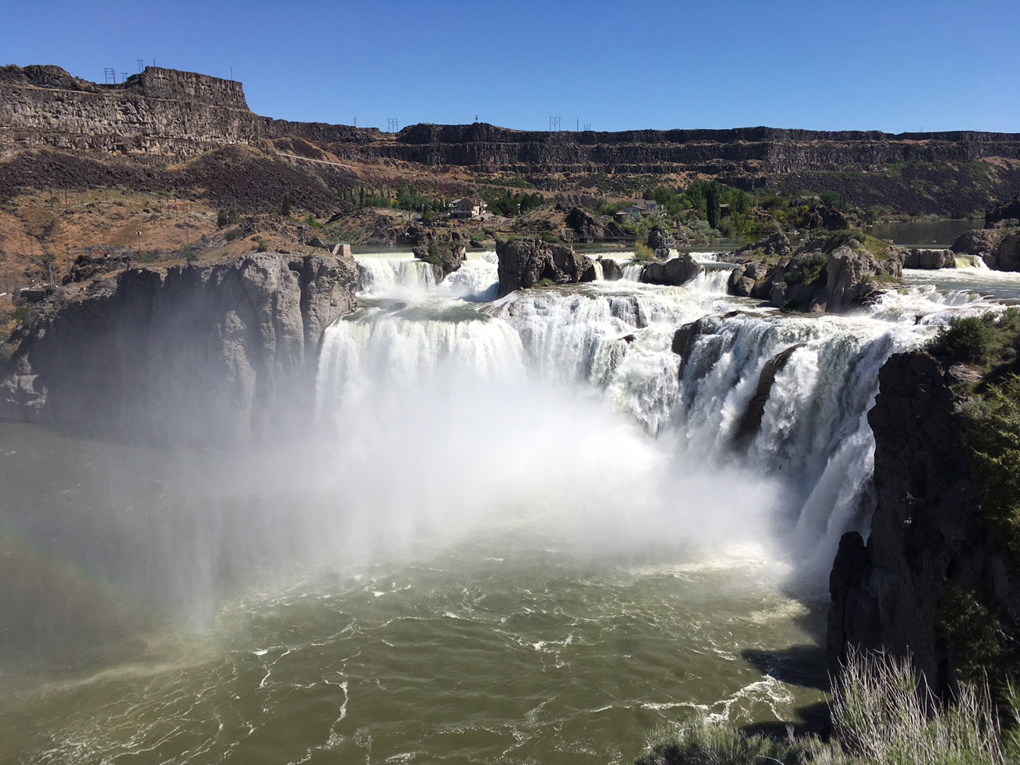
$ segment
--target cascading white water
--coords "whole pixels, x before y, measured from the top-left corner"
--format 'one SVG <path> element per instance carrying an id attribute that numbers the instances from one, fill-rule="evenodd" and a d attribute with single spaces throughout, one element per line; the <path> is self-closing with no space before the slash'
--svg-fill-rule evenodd
<path id="1" fill-rule="evenodd" d="M 459 374 L 494 385 L 513 379 L 518 386 L 542 384 L 560 390 L 598 392 L 611 409 L 628 415 L 658 440 L 657 454 L 667 457 L 676 475 L 712 477 L 731 470 L 769 495 L 759 512 L 777 523 L 791 556 L 819 574 L 828 566 L 840 535 L 850 528 L 867 531 L 874 442 L 865 416 L 876 395 L 878 370 L 891 354 L 918 345 L 951 313 L 977 313 L 995 305 L 971 292 L 942 290 L 924 284 L 885 294 L 873 307 L 852 317 L 792 317 L 725 294 L 729 270 L 709 267 L 685 287 L 659 287 L 635 283 L 641 264 L 624 266 L 624 280 L 520 292 L 476 309 L 449 298 L 461 295 L 478 300 L 494 295 L 495 258 L 489 253 L 430 290 L 430 303 L 388 314 L 379 309 L 340 322 L 327 332 L 319 375 L 319 411 L 349 412 L 362 405 L 364 389 L 388 388 L 391 379 L 422 382 L 437 369 L 457 367 Z M 793 346 L 798 346 L 776 376 L 757 425 L 741 436 L 738 432 L 768 361 Z M 700 337 L 683 360 L 670 347 L 677 327 L 706 316 L 719 316 L 715 330 Z M 422 284 L 413 268 L 388 264 L 375 268 L 396 278 L 388 283 L 391 295 Z M 376 279 L 371 295 L 383 296 L 382 279 Z M 702 253 L 699 259 L 709 264 L 715 256 Z"/>
<path id="2" fill-rule="evenodd" d="M 928 272 L 907 275 L 912 283 L 855 316 L 791 316 L 724 294 L 725 275 L 709 269 L 683 288 L 618 281 L 529 290 L 495 300 L 496 262 L 485 254 L 434 285 L 433 270 L 406 257 L 370 259 L 360 309 L 327 329 L 318 368 L 317 428 L 292 442 L 265 444 L 235 453 L 168 453 L 66 438 L 28 426 L 0 423 L 0 486 L 0 554 L 17 582 L 33 583 L 6 628 L 48 614 L 37 607 L 55 592 L 56 616 L 22 639 L 100 632 L 139 638 L 112 642 L 110 665 L 62 674 L 35 694 L 12 690 L 8 664 L 0 700 L 0 741 L 16 762 L 375 761 L 379 762 L 634 762 L 650 727 L 667 725 L 692 709 L 739 724 L 790 720 L 803 707 L 825 701 L 819 692 L 773 675 L 774 662 L 818 669 L 803 652 L 812 607 L 824 608 L 824 577 L 841 530 L 866 525 L 873 442 L 866 420 L 880 366 L 892 351 L 919 343 L 950 316 L 997 307 L 980 293 L 1016 300 L 1020 276 Z M 128 603 L 179 605 L 200 631 L 133 627 L 134 613 L 111 597 L 121 590 L 136 594 Z M 45 538 L 74 565 L 51 570 L 42 556 L 29 554 L 13 532 Z M 786 359 L 760 409 L 751 406 L 767 363 L 784 352 Z M 673 353 L 675 329 L 696 320 L 707 326 L 698 336 L 681 336 Z"/>

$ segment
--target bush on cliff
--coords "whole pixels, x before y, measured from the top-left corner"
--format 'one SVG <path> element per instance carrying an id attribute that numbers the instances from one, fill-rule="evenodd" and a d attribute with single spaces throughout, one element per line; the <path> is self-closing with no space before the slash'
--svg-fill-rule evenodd
<path id="1" fill-rule="evenodd" d="M 995 537 L 1015 570 L 1020 571 L 1020 377 L 1013 375 L 999 385 L 990 386 L 983 399 L 972 403 L 967 409 L 972 425 L 967 438 L 973 451 L 973 471 L 978 483 L 985 518 L 995 532 Z"/>

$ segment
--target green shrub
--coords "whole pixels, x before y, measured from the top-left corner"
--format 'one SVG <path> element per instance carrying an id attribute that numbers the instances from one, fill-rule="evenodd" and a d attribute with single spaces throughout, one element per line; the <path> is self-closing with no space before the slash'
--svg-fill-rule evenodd
<path id="1" fill-rule="evenodd" d="M 634 255 L 633 260 L 637 262 L 649 262 L 654 260 L 654 250 L 645 244 L 637 240 L 634 245 Z"/>
<path id="2" fill-rule="evenodd" d="M 968 428 L 968 443 L 972 450 L 973 473 L 977 481 L 985 520 L 993 529 L 993 538 L 1009 559 L 1014 569 L 1020 570 L 1020 377 L 1013 375 L 998 385 L 990 386 L 982 401 L 973 403 L 966 410 L 972 427 Z"/>
<path id="3" fill-rule="evenodd" d="M 940 328 L 937 335 L 928 343 L 928 349 L 933 355 L 945 357 L 955 361 L 980 362 L 986 358 L 992 342 L 992 331 L 980 317 L 952 317 L 948 324 Z"/>
<path id="4" fill-rule="evenodd" d="M 11 313 L 11 317 L 14 321 L 18 322 L 22 322 L 27 316 L 30 310 L 28 306 L 19 306 Z"/>

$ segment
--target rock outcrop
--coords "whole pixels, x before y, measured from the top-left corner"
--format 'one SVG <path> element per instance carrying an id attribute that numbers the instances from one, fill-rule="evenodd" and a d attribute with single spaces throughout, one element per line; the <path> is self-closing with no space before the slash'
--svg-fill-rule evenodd
<path id="1" fill-rule="evenodd" d="M 960 255 L 979 256 L 990 269 L 1005 271 L 1020 271 L 1020 229 L 1012 228 L 999 228 L 997 229 L 979 229 L 968 231 L 958 237 L 951 247 L 952 252 Z"/>
<path id="2" fill-rule="evenodd" d="M 765 300 L 775 307 L 797 311 L 841 313 L 865 304 L 881 292 L 880 279 L 898 280 L 902 275 L 902 265 L 899 253 L 894 245 L 867 237 L 858 231 L 845 231 L 807 242 L 791 254 L 789 242 L 783 234 L 774 234 L 760 242 L 732 253 L 728 258 L 741 264 L 731 273 L 728 288 L 731 294 Z"/>
<path id="3" fill-rule="evenodd" d="M 679 286 L 695 278 L 702 270 L 702 266 L 687 253 L 682 253 L 676 257 L 662 262 L 647 263 L 642 270 L 640 281 L 651 284 Z"/>
<path id="4" fill-rule="evenodd" d="M 566 215 L 565 222 L 575 233 L 576 241 L 584 243 L 598 242 L 606 239 L 607 234 L 605 226 L 593 216 L 580 208 L 574 207 Z"/>
<path id="5" fill-rule="evenodd" d="M 496 240 L 496 251 L 498 262 L 499 296 L 504 296 L 516 290 L 530 288 L 545 280 L 558 284 L 594 281 L 596 277 L 596 270 L 591 259 L 564 246 L 553 245 L 534 239 L 517 239 L 513 240 Z"/>
<path id="6" fill-rule="evenodd" d="M 941 639 L 937 624 L 939 604 L 951 587 L 962 592 L 982 591 L 998 602 L 1016 604 L 1017 584 L 1007 573 L 1001 558 L 994 552 L 977 503 L 963 436 L 964 423 L 954 407 L 954 395 L 938 362 L 924 351 L 893 355 L 880 372 L 880 392 L 868 416 L 876 441 L 874 476 L 876 503 L 867 544 L 855 531 L 842 537 L 830 578 L 831 605 L 828 622 L 827 648 L 831 671 L 835 671 L 851 646 L 885 650 L 896 656 L 910 655 L 934 688 L 945 689 L 953 686 L 953 658 Z"/>
<path id="7" fill-rule="evenodd" d="M 623 275 L 623 270 L 615 259 L 606 257 L 599 256 L 598 261 L 601 265 L 603 274 L 604 281 L 617 281 L 621 279 Z"/>
<path id="8" fill-rule="evenodd" d="M 956 261 L 953 251 L 944 249 L 918 249 L 914 248 L 905 253 L 903 263 L 903 268 L 936 270 L 946 268 L 956 268 Z"/>
<path id="9" fill-rule="evenodd" d="M 469 240 L 467 236 L 456 230 L 443 226 L 428 226 L 416 225 L 408 228 L 404 235 L 404 239 L 413 244 L 412 251 L 415 258 L 431 264 L 435 271 L 436 282 L 440 281 L 449 274 L 459 269 L 466 259 L 466 253 Z"/>
<path id="10" fill-rule="evenodd" d="M 177 266 L 163 271 L 135 268 L 80 286 L 63 287 L 34 308 L 10 341 L 14 352 L 0 370 L 0 419 L 41 423 L 70 431 L 159 445 L 227 443 L 272 436 L 307 425 L 313 402 L 315 364 L 322 335 L 327 325 L 355 307 L 356 270 L 352 261 L 330 256 L 296 256 L 252 253 L 232 263 Z"/>

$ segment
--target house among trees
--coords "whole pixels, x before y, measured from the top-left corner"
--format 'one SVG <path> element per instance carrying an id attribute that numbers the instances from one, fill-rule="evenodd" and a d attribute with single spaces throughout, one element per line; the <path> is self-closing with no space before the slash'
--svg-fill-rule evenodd
<path id="1" fill-rule="evenodd" d="M 487 203 L 473 198 L 454 199 L 450 204 L 450 217 L 454 219 L 480 219 L 487 209 Z"/>
<path id="2" fill-rule="evenodd" d="M 660 212 L 659 205 L 653 200 L 639 199 L 632 204 L 616 213 L 615 218 L 618 222 L 635 221 L 645 218 L 654 213 Z"/>

